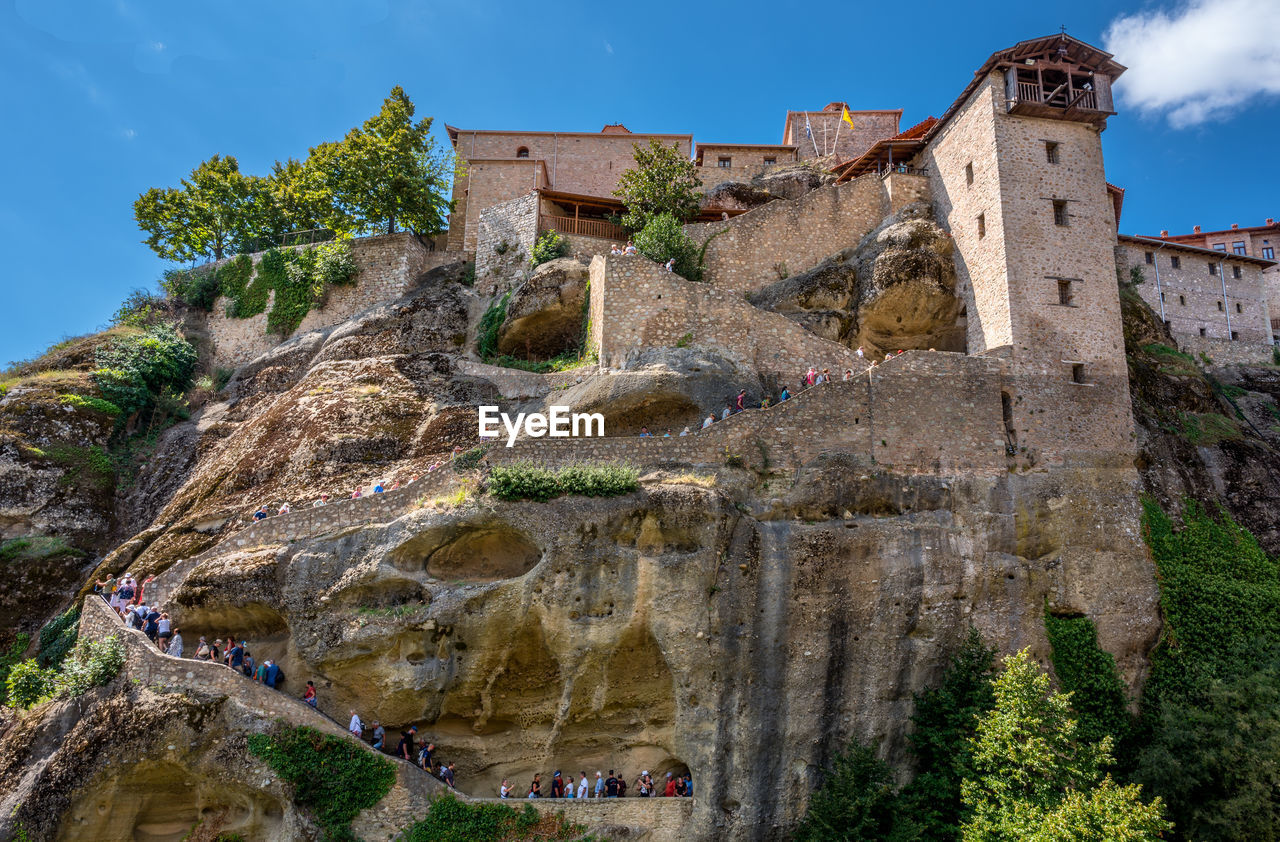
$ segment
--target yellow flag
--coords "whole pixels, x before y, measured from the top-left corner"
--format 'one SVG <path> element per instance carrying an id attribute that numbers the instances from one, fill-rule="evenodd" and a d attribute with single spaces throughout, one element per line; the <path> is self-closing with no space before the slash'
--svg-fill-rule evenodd
<path id="1" fill-rule="evenodd" d="M 849 125 L 852 129 L 856 129 L 856 127 L 849 112 L 848 113 L 847 107 L 842 107 L 842 120 Z"/>

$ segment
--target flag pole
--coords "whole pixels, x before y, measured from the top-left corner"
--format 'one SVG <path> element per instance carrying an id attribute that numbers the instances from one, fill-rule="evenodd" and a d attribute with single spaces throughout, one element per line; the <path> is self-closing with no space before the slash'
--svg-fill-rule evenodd
<path id="1" fill-rule="evenodd" d="M 809 114 L 806 110 L 805 114 L 806 122 L 806 131 L 812 144 L 814 149 L 815 157 L 821 157 L 818 152 L 816 141 L 813 135 L 809 118 Z"/>
<path id="2" fill-rule="evenodd" d="M 837 126 L 837 132 L 832 147 L 832 153 L 835 153 L 838 142 L 839 136 L 844 120 L 843 118 L 845 111 L 842 107 L 842 114 Z"/>

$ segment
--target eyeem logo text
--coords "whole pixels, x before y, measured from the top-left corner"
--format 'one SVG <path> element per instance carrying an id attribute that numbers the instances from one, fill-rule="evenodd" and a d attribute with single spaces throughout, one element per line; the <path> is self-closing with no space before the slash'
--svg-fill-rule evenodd
<path id="1" fill-rule="evenodd" d="M 581 437 L 604 436 L 604 416 L 599 413 L 573 413 L 567 406 L 552 406 L 549 413 L 519 413 L 513 421 L 507 413 L 500 413 L 498 406 L 479 406 L 479 434 L 481 438 L 496 438 L 500 436 L 499 421 L 507 434 L 506 446 L 511 448 L 522 430 L 526 436 L 533 438 L 544 437 Z"/>

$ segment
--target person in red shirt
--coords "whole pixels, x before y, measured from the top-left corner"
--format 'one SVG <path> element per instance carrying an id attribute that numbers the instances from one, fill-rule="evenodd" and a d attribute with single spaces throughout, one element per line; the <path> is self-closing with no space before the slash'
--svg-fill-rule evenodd
<path id="1" fill-rule="evenodd" d="M 564 783 L 559 770 L 554 773 L 551 789 L 550 798 L 564 798 Z"/>
<path id="2" fill-rule="evenodd" d="M 669 771 L 666 775 L 666 782 L 663 797 L 675 797 L 676 793 L 676 786 L 675 781 L 671 773 Z"/>

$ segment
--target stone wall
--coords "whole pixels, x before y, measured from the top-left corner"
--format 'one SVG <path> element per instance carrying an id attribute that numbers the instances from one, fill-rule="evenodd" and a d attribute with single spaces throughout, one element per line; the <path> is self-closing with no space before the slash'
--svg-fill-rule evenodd
<path id="1" fill-rule="evenodd" d="M 470 799 L 474 801 L 503 803 L 520 811 L 525 804 L 530 804 L 543 815 L 563 813 L 568 820 L 591 827 L 605 825 L 646 828 L 650 835 L 643 838 L 649 842 L 672 842 L 692 838 L 686 826 L 692 817 L 695 799 L 683 798 L 642 798 L 628 797 L 619 799 L 500 799 L 494 798 Z"/>
<path id="2" fill-rule="evenodd" d="M 524 195 L 533 190 L 550 186 L 548 164 L 542 160 L 513 158 L 508 160 L 489 160 L 469 161 L 465 175 L 455 179 L 454 196 L 457 203 L 449 221 L 449 250 L 476 253 L 480 213 L 486 209 Z"/>
<path id="3" fill-rule="evenodd" d="M 846 161 L 856 158 L 869 149 L 876 141 L 894 136 L 898 133 L 902 110 L 849 111 L 854 123 L 853 129 L 842 121 L 842 110 L 838 107 L 830 111 L 789 112 L 789 123 L 784 130 L 784 144 L 796 145 L 801 159 L 811 159 L 830 154 L 835 161 Z M 806 113 L 812 132 L 812 139 L 806 136 Z"/>
<path id="4" fill-rule="evenodd" d="M 789 400 L 766 409 L 750 409 L 685 436 L 641 438 L 633 436 L 566 439 L 519 439 L 511 449 L 496 444 L 487 455 L 489 462 L 528 460 L 549 464 L 580 462 L 626 463 L 646 467 L 668 464 L 719 466 L 731 455 L 754 467 L 762 467 L 766 453 L 770 469 L 794 470 L 823 452 L 838 451 L 860 455 L 869 469 L 884 468 L 904 473 L 997 475 L 1008 470 L 1001 419 L 1002 361 L 943 352 L 909 351 L 847 382 L 839 380 L 802 391 Z"/>
<path id="5" fill-rule="evenodd" d="M 1174 333 L 1180 349 L 1194 355 L 1202 361 L 1201 355 L 1207 356 L 1215 366 L 1236 365 L 1268 365 L 1273 363 L 1274 346 L 1267 342 L 1230 341 L 1223 339 Z"/>
<path id="6" fill-rule="evenodd" d="M 1234 259 L 1232 254 L 1216 256 L 1179 249 L 1175 246 L 1146 245 L 1125 240 L 1117 248 L 1117 261 L 1127 281 L 1134 266 L 1142 272 L 1144 280 L 1133 287 L 1157 314 L 1161 311 L 1160 300 L 1163 295 L 1164 316 L 1176 338 L 1231 341 L 1231 332 L 1237 333 L 1237 341 L 1269 346 L 1271 337 L 1269 295 L 1265 276 L 1259 264 Z M 1179 266 L 1174 268 L 1171 261 L 1178 257 Z M 1210 274 L 1210 266 L 1222 275 Z M 1238 268 L 1242 278 L 1233 277 Z M 1151 263 L 1146 262 L 1146 254 L 1151 254 Z M 1226 298 L 1222 295 L 1225 280 Z"/>
<path id="7" fill-rule="evenodd" d="M 886 173 L 881 177 L 883 182 L 887 199 L 889 213 L 895 213 L 911 203 L 932 200 L 928 174 L 901 172 L 894 170 Z"/>
<path id="8" fill-rule="evenodd" d="M 487 207 L 479 213 L 477 240 L 475 248 L 475 268 L 477 281 L 483 281 L 496 274 L 506 275 L 527 267 L 537 236 L 539 196 L 535 190 L 521 196 Z M 506 246 L 501 255 L 497 250 Z"/>
<path id="9" fill-rule="evenodd" d="M 779 372 L 791 377 L 798 376 L 809 364 L 843 370 L 844 366 L 859 367 L 856 355 L 847 347 L 823 339 L 788 318 L 753 306 L 734 290 L 685 280 L 643 256 L 597 256 L 591 263 L 591 331 L 602 365 L 625 369 L 633 356 L 647 348 L 689 346 L 711 349 L 763 372 Z"/>
<path id="10" fill-rule="evenodd" d="M 359 269 L 355 285 L 331 288 L 324 306 L 309 311 L 293 335 L 299 335 L 313 329 L 335 325 L 370 307 L 396 298 L 405 293 L 416 277 L 427 270 L 463 259 L 461 253 L 445 251 L 429 251 L 410 233 L 401 233 L 362 238 L 352 241 L 352 256 Z M 207 328 L 214 346 L 213 365 L 223 368 L 234 368 L 250 361 L 288 338 L 267 332 L 267 319 L 275 298 L 271 291 L 265 312 L 246 319 L 226 317 L 227 298 L 219 297 L 207 319 Z M 255 265 L 260 262 L 263 252 L 252 255 Z"/>
<path id="11" fill-rule="evenodd" d="M 697 245 L 714 235 L 707 247 L 704 280 L 726 292 L 743 293 L 757 290 L 779 279 L 778 267 L 784 266 L 789 275 L 805 271 L 841 249 L 854 245 L 884 219 L 889 208 L 879 176 L 869 174 L 844 184 L 818 188 L 797 199 L 773 201 L 729 220 L 685 225 L 685 229 Z"/>

